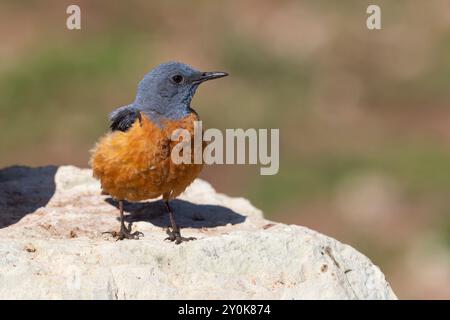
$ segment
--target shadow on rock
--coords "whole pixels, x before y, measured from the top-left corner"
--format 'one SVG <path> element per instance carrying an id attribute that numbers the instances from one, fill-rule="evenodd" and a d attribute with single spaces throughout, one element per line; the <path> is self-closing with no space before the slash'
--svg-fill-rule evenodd
<path id="1" fill-rule="evenodd" d="M 236 224 L 243 223 L 247 217 L 237 213 L 230 209 L 222 206 L 214 205 L 201 205 L 182 200 L 176 199 L 169 202 L 173 211 L 176 222 L 180 227 L 199 228 L 210 228 L 220 226 L 224 226 L 228 224 Z M 124 211 L 130 214 L 124 217 L 127 222 L 131 222 L 147 221 L 158 227 L 166 227 L 170 225 L 168 214 L 163 201 L 159 200 L 153 202 L 137 203 L 124 202 Z M 110 198 L 104 200 L 118 208 L 118 202 Z"/>
<path id="2" fill-rule="evenodd" d="M 46 206 L 54 194 L 56 188 L 54 179 L 58 166 L 52 166 L 33 168 L 18 166 L 14 166 L 0 170 L 0 228 L 4 228 L 21 220 L 24 216 L 37 210 L 38 208 Z"/>

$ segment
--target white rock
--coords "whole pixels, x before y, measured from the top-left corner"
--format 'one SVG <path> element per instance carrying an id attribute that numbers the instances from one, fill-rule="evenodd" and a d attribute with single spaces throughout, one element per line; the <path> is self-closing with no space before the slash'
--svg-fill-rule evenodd
<path id="1" fill-rule="evenodd" d="M 139 240 L 116 241 L 101 232 L 118 229 L 117 209 L 106 196 L 101 196 L 98 182 L 91 178 L 91 170 L 65 166 L 38 168 L 13 167 L 0 171 L 0 298 L 5 299 L 266 299 L 397 299 L 381 271 L 367 258 L 349 246 L 304 227 L 274 223 L 263 218 L 261 211 L 253 207 L 246 199 L 230 197 L 217 193 L 207 182 L 197 179 L 173 205 L 176 220 L 183 227 L 184 236 L 197 236 L 198 240 L 178 245 L 163 240 L 166 236 L 163 227 L 170 224 L 161 201 L 125 205 L 129 221 L 133 221 L 133 228 L 144 233 L 145 237 Z"/>

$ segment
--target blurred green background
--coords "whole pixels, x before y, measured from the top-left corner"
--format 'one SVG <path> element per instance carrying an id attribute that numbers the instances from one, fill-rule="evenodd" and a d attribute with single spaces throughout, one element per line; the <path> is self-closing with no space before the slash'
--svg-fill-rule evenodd
<path id="1" fill-rule="evenodd" d="M 133 102 L 137 83 L 148 70 L 166 60 L 180 60 L 199 69 L 228 71 L 232 77 L 203 85 L 192 102 L 207 127 L 228 128 L 280 128 L 281 171 L 275 176 L 259 176 L 259 166 L 210 166 L 201 175 L 220 192 L 248 198 L 272 220 L 308 226 L 351 245 L 369 256 L 382 270 L 400 298 L 450 298 L 450 0 L 371 1 L 189 1 L 12 1 L 0 0 L 0 166 L 21 165 L 70 164 L 87 167 L 89 151 L 97 139 L 108 130 L 107 114 L 115 108 Z M 382 31 L 369 31 L 366 27 L 366 9 L 369 4 L 379 4 L 382 11 Z M 82 12 L 82 31 L 66 30 L 66 9 L 69 4 L 79 4 Z"/>

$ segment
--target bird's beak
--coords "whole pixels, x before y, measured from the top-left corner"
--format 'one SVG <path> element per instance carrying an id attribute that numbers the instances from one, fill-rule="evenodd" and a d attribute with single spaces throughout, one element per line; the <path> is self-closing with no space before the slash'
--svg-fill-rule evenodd
<path id="1" fill-rule="evenodd" d="M 214 79 L 222 78 L 223 77 L 228 76 L 228 73 L 224 72 L 204 72 L 200 74 L 199 78 L 194 81 L 196 83 L 202 83 L 202 82 Z"/>

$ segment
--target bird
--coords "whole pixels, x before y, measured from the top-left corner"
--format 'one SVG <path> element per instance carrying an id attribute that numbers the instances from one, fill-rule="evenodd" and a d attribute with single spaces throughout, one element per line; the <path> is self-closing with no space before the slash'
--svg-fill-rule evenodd
<path id="1" fill-rule="evenodd" d="M 172 133 L 178 129 L 186 129 L 192 136 L 194 132 L 194 122 L 200 120 L 198 113 L 190 105 L 198 86 L 207 81 L 228 76 L 227 72 L 203 72 L 181 62 L 171 61 L 159 65 L 146 74 L 138 85 L 134 102 L 116 109 L 109 115 L 110 131 L 98 140 L 91 152 L 90 163 L 94 177 L 100 181 L 103 194 L 108 194 L 118 202 L 120 222 L 119 232 L 110 232 L 117 240 L 130 239 L 139 239 L 143 234 L 138 231 L 132 233 L 131 226 L 126 227 L 124 221 L 124 201 L 136 202 L 162 197 L 169 216 L 170 225 L 167 229 L 168 239 L 177 244 L 196 239 L 192 237 L 183 237 L 176 222 L 169 202 L 182 193 L 199 175 L 203 167 L 202 163 L 186 163 L 176 164 L 172 162 L 170 154 L 177 142 L 171 140 Z"/>

